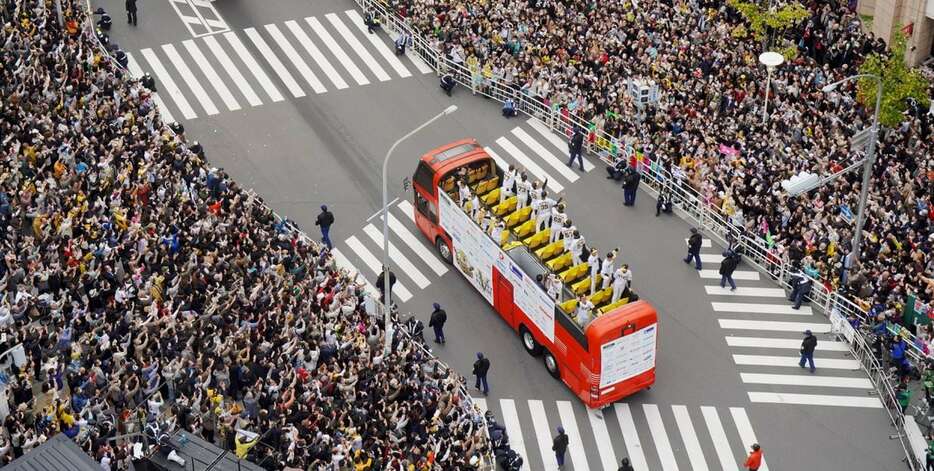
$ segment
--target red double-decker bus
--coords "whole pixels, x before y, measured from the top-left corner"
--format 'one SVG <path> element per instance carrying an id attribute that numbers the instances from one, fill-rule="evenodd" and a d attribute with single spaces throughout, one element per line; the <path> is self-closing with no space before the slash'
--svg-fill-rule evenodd
<path id="1" fill-rule="evenodd" d="M 619 299 L 612 300 L 612 287 L 591 292 L 592 272 L 586 262 L 575 264 L 573 255 L 564 249 L 563 241 L 551 242 L 549 227 L 537 232 L 530 207 L 518 204 L 516 195 L 500 199 L 503 171 L 475 139 L 464 139 L 432 150 L 421 158 L 413 177 L 415 221 L 419 229 L 434 245 L 442 258 L 456 267 L 519 335 L 523 346 L 531 355 L 542 355 L 548 373 L 562 380 L 588 407 L 599 408 L 654 385 L 657 342 L 657 315 L 655 309 L 627 289 Z M 507 226 L 497 241 L 467 213 L 479 210 L 470 204 L 458 205 L 458 179 L 466 182 L 484 212 Z M 581 325 L 574 320 L 579 296 L 588 294 L 587 298 L 594 306 L 592 320 Z M 545 277 L 554 273 L 561 279 L 561 293 L 556 301 L 539 283 L 537 276 Z"/>

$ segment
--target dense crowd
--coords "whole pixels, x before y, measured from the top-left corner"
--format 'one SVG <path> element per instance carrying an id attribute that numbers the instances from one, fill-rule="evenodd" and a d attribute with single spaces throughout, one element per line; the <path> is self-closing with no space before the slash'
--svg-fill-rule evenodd
<path id="1" fill-rule="evenodd" d="M 787 260 L 821 279 L 829 289 L 847 289 L 866 307 L 881 312 L 894 311 L 909 291 L 928 304 L 934 297 L 934 278 L 932 185 L 934 181 L 934 113 L 913 102 L 899 127 L 885 130 L 880 140 L 865 228 L 862 260 L 857 265 L 850 255 L 860 182 L 858 170 L 804 197 L 785 196 L 779 182 L 803 170 L 826 175 L 842 169 L 859 159 L 847 143 L 851 134 L 870 125 L 872 112 L 856 103 L 853 81 L 828 94 L 821 91 L 823 86 L 854 74 L 867 54 L 886 52 L 886 43 L 863 31 L 858 17 L 844 1 L 804 1 L 810 16 L 795 27 L 772 36 L 775 47 L 792 46 L 798 56 L 777 68 L 772 76 L 768 122 L 762 122 L 766 70 L 757 60 L 762 43 L 738 32 L 748 27 L 739 13 L 720 0 L 646 0 L 615 2 L 560 0 L 438 2 L 431 0 L 392 0 L 392 6 L 451 60 L 464 66 L 483 83 L 492 79 L 511 85 L 512 89 L 578 115 L 598 132 L 616 138 L 621 149 L 631 149 L 660 164 L 674 176 L 675 184 L 689 185 L 733 223 L 764 239 L 776 258 Z M 626 90 L 628 79 L 649 79 L 662 89 L 659 104 L 641 111 Z"/>
<path id="2" fill-rule="evenodd" d="M 0 139 L 3 151 L 0 166 L 0 352 L 22 343 L 24 351 L 4 357 L 0 385 L 7 392 L 0 409 L 9 408 L 0 430 L 0 467 L 62 431 L 74 439 L 106 469 L 128 469 L 132 444 L 139 436 L 108 442 L 115 435 L 176 427 L 233 450 L 270 470 L 389 470 L 470 469 L 487 446 L 481 418 L 465 405 L 459 392 L 463 379 L 433 360 L 427 350 L 408 337 L 394 336 L 392 353 L 384 357 L 382 324 L 366 312 L 363 282 L 336 266 L 326 247 L 305 238 L 221 171 L 206 164 L 202 150 L 161 122 L 149 90 L 119 69 L 102 53 L 93 34 L 84 29 L 83 1 L 62 0 L 64 24 L 59 26 L 52 1 L 15 1 L 15 22 L 4 25 L 0 42 Z"/>

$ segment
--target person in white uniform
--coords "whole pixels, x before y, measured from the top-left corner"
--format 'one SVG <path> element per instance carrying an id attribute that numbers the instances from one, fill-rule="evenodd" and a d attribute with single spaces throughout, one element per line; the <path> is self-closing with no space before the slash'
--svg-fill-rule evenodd
<path id="1" fill-rule="evenodd" d="M 463 207 L 470 200 L 471 196 L 471 191 L 466 182 L 462 180 L 458 180 L 458 191 L 459 205 Z"/>
<path id="2" fill-rule="evenodd" d="M 522 208 L 528 205 L 528 200 L 529 194 L 532 188 L 532 184 L 525 173 L 522 174 L 516 184 L 518 200 L 516 208 L 517 210 Z"/>
<path id="3" fill-rule="evenodd" d="M 619 248 L 615 248 L 613 251 L 609 252 L 603 260 L 601 265 L 600 272 L 602 280 L 601 289 L 605 289 L 610 286 L 614 270 L 614 264 L 619 252 Z"/>
<path id="4" fill-rule="evenodd" d="M 561 201 L 556 201 L 548 196 L 547 192 L 543 192 L 543 196 L 540 202 L 539 209 L 536 213 L 536 227 L 535 231 L 536 233 L 541 231 L 548 226 L 548 222 L 552 215 L 552 208 Z"/>
<path id="5" fill-rule="evenodd" d="M 517 173 L 514 165 L 510 164 L 508 169 L 504 172 L 502 184 L 500 191 L 500 198 L 499 202 L 502 203 L 509 197 L 514 195 L 513 189 L 516 183 Z"/>
<path id="6" fill-rule="evenodd" d="M 575 320 L 582 328 L 586 328 L 592 319 L 592 310 L 594 306 L 585 295 L 580 295 L 578 298 L 578 303 L 575 315 Z"/>
<path id="7" fill-rule="evenodd" d="M 571 252 L 573 265 L 578 265 L 582 262 L 581 255 L 582 257 L 582 252 L 585 246 L 585 241 L 584 237 L 579 233 L 581 232 L 575 230 L 574 234 L 571 240 L 569 249 Z"/>
<path id="8" fill-rule="evenodd" d="M 591 280 L 590 287 L 590 295 L 592 296 L 596 290 L 597 282 L 597 275 L 600 273 L 601 263 L 597 249 L 593 248 L 590 252 L 589 256 L 587 260 Z"/>
<path id="9" fill-rule="evenodd" d="M 577 230 L 570 219 L 567 219 L 564 224 L 564 226 L 561 231 L 561 238 L 563 241 L 563 247 L 565 251 L 570 250 L 570 244 L 574 235 Z"/>
<path id="10" fill-rule="evenodd" d="M 564 205 L 560 203 L 551 209 L 551 222 L 549 243 L 553 243 L 560 240 L 563 228 L 568 219 L 567 215 L 564 211 Z"/>
<path id="11" fill-rule="evenodd" d="M 506 224 L 502 219 L 498 219 L 495 224 L 492 231 L 491 236 L 497 245 L 501 245 L 502 241 L 502 235 L 506 228 Z"/>
<path id="12" fill-rule="evenodd" d="M 629 270 L 627 264 L 624 264 L 615 271 L 613 278 L 613 291 L 611 299 L 611 303 L 614 303 L 619 300 L 628 287 L 632 280 L 632 274 Z"/>
<path id="13" fill-rule="evenodd" d="M 561 302 L 560 297 L 561 292 L 562 288 L 562 282 L 559 276 L 554 273 L 550 273 L 546 279 L 545 284 L 546 290 L 549 296 L 557 302 Z"/>

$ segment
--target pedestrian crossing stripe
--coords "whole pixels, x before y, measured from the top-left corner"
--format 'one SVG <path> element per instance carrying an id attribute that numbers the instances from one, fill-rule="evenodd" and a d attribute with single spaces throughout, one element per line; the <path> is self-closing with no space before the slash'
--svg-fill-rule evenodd
<path id="1" fill-rule="evenodd" d="M 162 47 L 163 51 L 189 88 L 208 115 L 217 115 L 219 112 L 215 105 L 199 82 L 195 79 L 194 75 L 180 55 L 178 53 L 173 44 L 164 44 Z"/>
<path id="2" fill-rule="evenodd" d="M 872 382 L 868 378 L 862 377 L 843 377 L 804 375 L 773 374 L 753 373 L 740 373 L 741 379 L 744 383 L 753 384 L 788 385 L 798 386 L 821 387 L 834 387 L 858 389 L 874 389 Z M 822 368 L 824 360 L 822 358 L 819 362 Z"/>
<path id="3" fill-rule="evenodd" d="M 783 298 L 786 296 L 785 291 L 781 288 L 750 287 L 738 286 L 736 290 L 732 290 L 727 287 L 721 287 L 718 285 L 705 285 L 706 294 L 711 295 L 738 297 L 758 297 Z"/>
<path id="4" fill-rule="evenodd" d="M 745 411 L 745 409 L 737 407 L 730 407 L 730 412 L 742 443 L 749 444 L 755 444 L 759 442 L 754 432 L 749 419 Z M 764 458 L 763 458 L 757 471 L 768 471 L 768 466 Z"/>
<path id="5" fill-rule="evenodd" d="M 712 247 L 712 243 L 710 239 L 704 238 L 702 240 L 701 247 L 704 248 L 710 248 Z M 685 237 L 685 243 L 688 243 L 689 239 Z"/>
<path id="6" fill-rule="evenodd" d="M 326 57 L 311 40 L 310 38 L 295 20 L 290 20 L 285 22 L 286 27 L 291 31 L 293 35 L 299 43 L 322 70 L 334 86 L 339 90 L 348 88 L 348 84 L 344 80 Z"/>
<path id="7" fill-rule="evenodd" d="M 223 35 L 227 41 L 241 60 L 251 72 L 254 77 L 268 95 L 273 102 L 279 102 L 284 100 L 284 98 L 260 65 L 249 52 L 244 44 L 234 32 L 228 32 Z"/>
<path id="8" fill-rule="evenodd" d="M 370 83 L 367 78 L 328 31 L 324 27 L 322 23 L 315 17 L 306 17 L 306 21 L 318 37 L 323 41 L 325 45 L 351 75 L 359 86 L 366 85 Z"/>
<path id="9" fill-rule="evenodd" d="M 796 405 L 812 405 L 838 407 L 874 408 L 881 409 L 883 405 L 878 397 L 870 396 L 851 396 L 829 395 L 807 394 L 764 392 L 748 392 L 749 402 L 758 403 L 789 404 Z"/>
<path id="10" fill-rule="evenodd" d="M 702 406 L 701 410 L 711 436 L 714 445 L 714 449 L 716 453 L 722 468 L 725 471 L 738 471 L 737 465 L 732 453 L 726 434 L 719 416 L 714 407 L 706 406 Z"/>
<path id="11" fill-rule="evenodd" d="M 528 122 L 532 128 L 555 147 L 564 152 L 566 151 L 569 138 L 565 137 L 564 138 L 560 137 L 553 132 L 542 122 L 536 118 L 532 118 L 528 120 Z M 585 171 L 588 172 L 592 171 L 596 167 L 587 158 L 582 156 Z"/>
<path id="12" fill-rule="evenodd" d="M 334 248 L 329 252 L 334 256 L 337 267 L 359 275 L 356 281 L 364 281 L 366 292 L 375 297 L 378 297 L 379 292 L 372 283 L 363 276 L 361 272 L 354 266 L 350 262 L 337 248 Z"/>
<path id="13" fill-rule="evenodd" d="M 520 127 L 515 127 L 510 132 L 536 154 L 543 159 L 562 176 L 571 182 L 577 181 L 579 177 L 572 168 L 543 146 L 524 130 Z"/>
<path id="14" fill-rule="evenodd" d="M 251 87 L 245 78 L 240 72 L 229 57 L 224 51 L 214 36 L 206 36 L 203 40 L 213 55 L 217 58 L 225 72 L 230 77 L 251 106 L 260 106 L 262 102 Z"/>
<path id="15" fill-rule="evenodd" d="M 814 314 L 809 306 L 803 306 L 796 310 L 791 305 L 785 304 L 736 303 L 719 302 L 711 302 L 714 311 L 719 312 L 751 313 L 756 314 L 778 314 L 808 316 Z"/>
<path id="16" fill-rule="evenodd" d="M 645 415 L 648 423 L 650 432 L 654 442 L 664 471 L 678 471 L 678 467 L 665 428 L 657 405 L 651 404 L 644 404 L 643 406 Z"/>
<path id="17" fill-rule="evenodd" d="M 687 407 L 683 405 L 673 405 L 672 409 L 680 435 L 684 444 L 687 455 L 693 471 L 710 471 L 707 466 L 705 457 L 688 411 Z"/>
<path id="18" fill-rule="evenodd" d="M 448 270 L 445 264 L 441 261 L 411 232 L 397 219 L 390 213 L 388 216 L 389 227 L 397 237 L 403 241 L 417 256 L 423 260 L 436 275 L 440 276 L 445 274 Z"/>
<path id="19" fill-rule="evenodd" d="M 173 116 L 162 100 L 158 93 L 152 93 L 152 99 L 158 110 L 163 122 L 168 123 L 176 122 Z M 131 75 L 136 79 L 140 78 L 145 74 L 139 65 L 135 58 L 131 53 L 127 53 L 128 68 Z"/>
<path id="20" fill-rule="evenodd" d="M 147 48 L 140 51 L 161 84 L 163 89 L 167 92 L 186 119 L 193 119 L 197 116 L 184 96 L 172 77 L 165 68 L 152 49 Z"/>
<path id="21" fill-rule="evenodd" d="M 378 276 L 382 275 L 382 265 L 378 258 L 369 251 L 355 236 L 350 236 L 345 242 L 356 254 L 370 270 L 373 274 Z M 392 291 L 403 303 L 412 298 L 412 294 L 397 277 L 397 281 L 393 286 Z"/>
<path id="22" fill-rule="evenodd" d="M 520 455 L 524 460 L 521 469 L 525 471 L 530 469 L 527 457 L 528 457 L 525 446 L 521 430 L 521 425 L 516 408 L 515 403 L 512 399 L 501 399 L 500 403 L 502 420 L 508 436 L 510 447 Z"/>
<path id="23" fill-rule="evenodd" d="M 735 354 L 732 356 L 735 364 L 739 365 L 781 367 L 799 367 L 800 356 L 749 355 Z M 859 370 L 861 366 L 860 361 L 853 359 L 822 359 L 819 361 L 821 369 L 832 369 Z"/>
<path id="24" fill-rule="evenodd" d="M 726 339 L 728 346 L 735 347 L 745 347 L 800 350 L 802 340 L 800 337 L 791 339 L 787 338 L 746 337 L 731 336 L 727 336 Z M 849 347 L 843 342 L 827 340 L 821 340 L 816 347 L 817 351 L 849 352 Z"/>
<path id="25" fill-rule="evenodd" d="M 241 109 L 239 104 L 233 96 L 213 67 L 197 46 L 197 44 L 191 39 L 183 41 L 183 44 L 191 56 L 198 65 L 208 80 L 221 97 L 229 111 L 236 111 Z"/>
<path id="26" fill-rule="evenodd" d="M 810 330 L 814 333 L 827 333 L 831 332 L 831 324 L 800 322 L 770 321 L 744 320 L 738 319 L 717 319 L 721 328 L 728 329 L 786 332 L 796 332 L 801 333 L 806 330 Z"/>
<path id="27" fill-rule="evenodd" d="M 416 283 L 419 288 L 423 289 L 429 285 L 429 281 L 390 240 L 389 243 L 389 256 L 398 268 Z M 384 249 L 383 238 L 383 234 L 372 223 L 364 227 L 364 231 L 373 242 L 382 250 Z"/>
<path id="28" fill-rule="evenodd" d="M 540 181 L 547 181 L 547 187 L 556 193 L 560 193 L 565 188 L 555 179 L 551 178 L 535 161 L 530 158 L 521 150 L 505 137 L 501 137 L 496 139 L 495 143 L 517 161 L 521 167 L 523 167 L 531 173 L 530 177 L 536 178 Z"/>
<path id="29" fill-rule="evenodd" d="M 251 27 L 244 30 L 247 36 L 266 61 L 293 96 L 297 98 L 304 97 L 305 93 L 288 70 L 282 63 L 256 29 Z"/>
<path id="30" fill-rule="evenodd" d="M 737 270 L 733 272 L 732 277 L 735 281 L 741 280 L 756 281 L 760 279 L 759 273 L 755 271 Z M 703 269 L 698 271 L 699 276 L 704 279 L 721 279 L 722 277 L 717 269 Z"/>
<path id="31" fill-rule="evenodd" d="M 265 28 L 284 54 L 295 67 L 316 94 L 324 94 L 327 90 L 318 78 L 301 58 L 298 53 L 275 24 L 266 24 Z"/>
<path id="32" fill-rule="evenodd" d="M 583 443 L 580 433 L 578 429 L 572 404 L 568 401 L 557 401 L 558 411 L 561 425 L 568 436 L 570 442 Z M 569 447 L 569 452 L 571 460 L 574 465 L 574 469 L 578 470 L 589 471 L 589 465 L 583 447 Z"/>
<path id="33" fill-rule="evenodd" d="M 357 27 L 358 31 L 366 37 L 370 43 L 390 65 L 400 77 L 405 78 L 412 76 L 409 71 L 398 58 L 377 35 L 373 34 L 368 34 L 364 25 L 364 19 L 354 10 L 347 10 L 345 13 L 353 24 Z"/>
<path id="34" fill-rule="evenodd" d="M 603 469 L 612 469 L 616 466 L 617 460 L 612 444 L 609 432 L 603 414 L 598 411 L 588 408 L 587 411 L 588 419 L 596 441 L 598 450 L 601 450 L 600 456 Z"/>
<path id="35" fill-rule="evenodd" d="M 380 81 L 389 81 L 390 77 L 375 59 L 357 38 L 341 20 L 335 13 L 328 13 L 325 16 L 332 25 L 351 47 L 360 58 Z"/>

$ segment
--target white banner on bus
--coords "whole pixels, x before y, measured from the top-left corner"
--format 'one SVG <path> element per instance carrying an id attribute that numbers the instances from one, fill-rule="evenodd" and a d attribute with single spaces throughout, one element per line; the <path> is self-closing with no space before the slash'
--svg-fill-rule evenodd
<path id="1" fill-rule="evenodd" d="M 493 296 L 491 279 L 493 262 L 502 252 L 496 245 L 491 238 L 487 237 L 474 223 L 448 196 L 444 191 L 439 188 L 439 212 L 440 224 L 451 237 L 453 264 L 489 302 L 493 304 Z"/>
<path id="2" fill-rule="evenodd" d="M 600 389 L 604 388 L 651 370 L 655 365 L 657 333 L 657 324 L 652 324 L 644 328 L 607 343 L 601 346 L 601 358 Z"/>
<path id="3" fill-rule="evenodd" d="M 539 329 L 549 341 L 554 342 L 555 306 L 555 301 L 540 288 L 535 280 L 531 278 L 505 254 L 495 260 L 497 267 L 504 277 L 510 281 L 513 287 L 513 296 L 514 302 Z"/>

